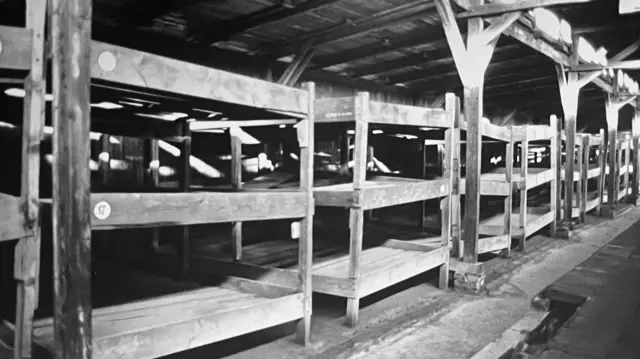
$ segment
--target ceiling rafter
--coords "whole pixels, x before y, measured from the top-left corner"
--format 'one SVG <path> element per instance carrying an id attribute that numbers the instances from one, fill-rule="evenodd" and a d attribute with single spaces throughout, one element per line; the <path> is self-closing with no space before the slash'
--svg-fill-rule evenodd
<path id="1" fill-rule="evenodd" d="M 491 3 L 475 6 L 470 6 L 468 10 L 457 15 L 456 17 L 460 19 L 475 17 L 483 17 L 496 16 L 511 12 L 525 11 L 542 7 L 547 7 L 562 6 L 589 3 L 601 0 L 523 0 L 513 3 Z"/>
<path id="2" fill-rule="evenodd" d="M 304 2 L 300 2 L 291 6 L 286 6 L 282 4 L 277 4 L 256 12 L 219 22 L 215 22 L 210 24 L 188 26 L 187 31 L 187 38 L 196 42 L 206 44 L 210 44 L 230 39 L 233 36 L 258 27 L 281 21 L 294 16 L 315 10 L 321 7 L 330 5 L 341 0 L 309 0 Z"/>

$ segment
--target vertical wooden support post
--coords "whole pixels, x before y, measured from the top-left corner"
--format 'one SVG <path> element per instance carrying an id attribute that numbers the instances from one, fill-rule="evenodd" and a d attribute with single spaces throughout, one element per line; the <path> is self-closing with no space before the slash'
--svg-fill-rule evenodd
<path id="1" fill-rule="evenodd" d="M 465 87 L 464 92 L 465 100 L 464 98 L 465 117 L 467 124 L 466 167 L 465 184 L 465 212 L 463 228 L 464 255 L 463 256 L 465 262 L 477 263 L 478 259 L 479 214 L 480 210 L 480 185 L 482 142 L 482 136 L 480 124 L 482 120 L 482 105 L 483 89 L 481 85 L 473 88 Z"/>
<path id="2" fill-rule="evenodd" d="M 453 184 L 451 196 L 452 198 L 452 230 L 452 240 L 453 252 L 458 259 L 462 259 L 463 251 L 461 237 L 461 213 L 460 190 L 460 167 L 461 147 L 460 124 L 460 100 L 457 96 L 455 99 L 455 107 L 454 126 L 452 138 L 452 147 L 451 149 L 453 157 L 452 173 L 453 179 Z"/>
<path id="3" fill-rule="evenodd" d="M 238 191 L 242 189 L 242 144 L 239 135 L 240 128 L 234 126 L 229 129 L 231 148 L 231 183 L 234 190 Z M 242 256 L 242 222 L 232 222 L 232 259 L 235 261 L 239 261 Z"/>
<path id="4" fill-rule="evenodd" d="M 369 168 L 369 164 L 373 164 L 374 152 L 374 147 L 370 145 L 370 146 L 367 147 L 367 162 L 366 169 L 368 172 Z M 366 217 L 365 215 L 366 220 L 372 220 L 374 217 L 374 210 L 369 210 L 365 212 Z"/>
<path id="5" fill-rule="evenodd" d="M 457 108 L 457 101 L 456 96 L 452 93 L 447 93 L 445 99 L 445 108 L 450 122 L 450 126 L 445 132 L 445 150 L 444 159 L 442 164 L 443 172 L 443 178 L 448 179 L 448 193 L 441 201 L 441 245 L 448 248 L 451 239 L 452 207 L 452 190 L 454 182 L 454 174 L 453 170 L 454 162 L 453 148 L 456 144 L 454 142 L 455 120 Z M 444 263 L 439 270 L 439 288 L 444 289 L 448 288 L 449 278 L 449 255 Z M 424 140 L 421 147 L 424 148 Z"/>
<path id="6" fill-rule="evenodd" d="M 606 159 L 606 139 L 604 129 L 601 129 L 599 133 L 600 140 L 600 144 L 598 147 L 598 165 L 600 169 L 600 173 L 597 179 L 597 193 L 599 198 L 597 207 L 596 212 L 598 215 L 602 215 L 603 202 L 604 198 L 604 192 L 606 173 L 606 166 L 607 168 Z"/>
<path id="7" fill-rule="evenodd" d="M 582 178 L 583 156 L 585 148 L 582 145 L 582 137 L 577 136 L 578 142 L 575 150 L 576 152 L 576 167 L 578 174 L 577 180 L 574 176 L 575 188 L 575 208 L 578 209 L 578 218 L 576 219 L 579 223 L 581 218 L 582 198 L 582 189 L 583 185 Z"/>
<path id="8" fill-rule="evenodd" d="M 32 33 L 32 47 L 30 73 L 25 80 L 25 94 L 23 110 L 21 196 L 27 205 L 24 208 L 25 224 L 31 232 L 30 236 L 19 240 L 15 248 L 14 259 L 14 277 L 17 281 L 15 330 L 14 345 L 14 358 L 31 358 L 33 319 L 34 312 L 38 305 L 39 289 L 40 257 L 41 237 L 40 239 L 39 212 L 40 145 L 42 140 L 45 118 L 45 91 L 46 87 L 45 70 L 45 33 L 46 0 L 27 0 L 26 5 L 26 26 Z"/>
<path id="9" fill-rule="evenodd" d="M 631 161 L 630 162 L 631 152 L 631 148 L 632 142 L 630 136 L 626 135 L 624 142 L 624 163 L 625 171 L 623 180 L 624 192 L 625 196 L 624 198 L 624 202 L 627 202 L 629 197 L 629 184 L 631 165 L 630 167 Z"/>
<path id="10" fill-rule="evenodd" d="M 561 160 L 562 134 L 560 122 L 554 114 L 550 118 L 550 127 L 556 131 L 550 142 L 550 166 L 554 173 L 554 178 L 551 183 L 550 197 L 551 212 L 555 215 L 550 227 L 551 236 L 554 237 L 557 235 L 558 221 L 561 217 Z"/>
<path id="11" fill-rule="evenodd" d="M 505 214 L 504 221 L 504 234 L 508 236 L 508 245 L 505 252 L 505 256 L 509 256 L 511 252 L 512 242 L 512 234 L 513 226 L 512 221 L 513 193 L 513 178 L 514 156 L 514 148 L 515 146 L 513 132 L 513 126 L 510 126 L 511 137 L 510 142 L 506 144 L 506 152 L 505 156 L 506 172 L 505 170 L 506 181 L 510 190 L 509 194 L 504 201 L 504 210 Z M 523 238 L 522 241 L 523 243 L 526 238 Z M 523 245 L 521 242 L 521 248 Z"/>
<path id="12" fill-rule="evenodd" d="M 564 198 L 563 228 L 569 232 L 573 227 L 573 218 L 572 214 L 573 210 L 574 182 L 574 178 L 576 159 L 576 146 L 575 142 L 576 134 L 576 118 L 575 114 L 568 114 L 565 118 L 565 135 L 566 139 L 565 158 L 565 169 Z"/>
<path id="13" fill-rule="evenodd" d="M 606 178 L 607 186 L 607 216 L 612 216 L 615 209 L 616 184 L 618 183 L 617 172 L 617 160 L 616 156 L 618 147 L 617 142 L 617 133 L 619 110 L 612 100 L 611 96 L 608 96 L 606 103 L 606 113 L 608 130 L 607 135 L 608 140 L 607 151 L 607 159 L 608 173 Z"/>
<path id="14" fill-rule="evenodd" d="M 180 171 L 179 186 L 179 190 L 183 192 L 189 192 L 191 185 L 191 168 L 190 161 L 192 150 L 192 140 L 190 128 L 188 120 L 182 123 L 183 127 L 183 136 L 181 144 L 180 159 L 181 166 Z M 182 238 L 179 244 L 178 252 L 180 267 L 180 274 L 184 275 L 189 269 L 190 243 L 190 227 L 187 225 L 181 226 L 182 232 Z"/>
<path id="15" fill-rule="evenodd" d="M 623 161 L 622 156 L 623 158 L 624 146 L 623 148 L 624 143 L 619 137 L 618 139 L 616 152 L 616 171 L 614 193 L 614 207 L 617 207 L 619 203 L 619 197 L 621 189 L 621 178 L 620 180 L 622 169 L 623 169 L 622 165 Z"/>
<path id="16" fill-rule="evenodd" d="M 354 191 L 354 198 L 357 198 L 356 203 L 350 210 L 350 244 L 349 279 L 356 281 L 360 276 L 360 264 L 362 251 L 363 239 L 364 211 L 361 206 L 363 193 L 362 190 L 365 184 L 366 176 L 366 167 L 368 140 L 369 106 L 369 94 L 363 92 L 358 94 L 355 100 L 355 118 L 356 126 L 355 130 L 354 167 L 353 181 Z M 358 321 L 359 301 L 360 297 L 347 299 L 347 322 L 350 327 L 355 327 Z"/>
<path id="17" fill-rule="evenodd" d="M 159 169 L 160 165 L 159 158 L 159 147 L 158 140 L 147 140 L 147 157 L 145 161 L 145 167 L 148 167 L 147 178 L 147 186 L 152 190 L 156 190 L 159 184 Z M 152 250 L 156 250 L 159 248 L 160 244 L 159 240 L 160 236 L 160 228 L 154 227 L 152 230 L 152 235 L 151 246 Z"/>
<path id="18" fill-rule="evenodd" d="M 528 193 L 527 189 L 528 155 L 529 150 L 528 127 L 524 125 L 524 137 L 521 146 L 521 164 L 520 168 L 521 172 L 521 176 L 523 183 L 523 187 L 520 193 L 520 208 L 519 225 L 523 230 L 523 235 L 520 240 L 518 249 L 522 252 L 526 252 L 526 240 L 529 233 L 527 231 L 527 223 Z M 510 216 L 510 213 L 506 214 Z"/>
<path id="19" fill-rule="evenodd" d="M 634 116 L 632 120 L 632 136 L 633 140 L 632 159 L 633 174 L 632 179 L 631 185 L 632 189 L 632 195 L 629 202 L 637 206 L 638 200 L 640 197 L 640 108 L 638 108 L 640 105 L 640 101 L 636 101 L 636 106 Z"/>
<path id="20" fill-rule="evenodd" d="M 308 113 L 307 118 L 300 123 L 297 128 L 298 137 L 300 148 L 300 190 L 306 193 L 308 205 L 305 218 L 301 221 L 301 235 L 299 241 L 299 269 L 300 289 L 303 294 L 304 318 L 298 323 L 297 334 L 298 340 L 307 346 L 310 342 L 311 323 L 312 307 L 312 266 L 313 244 L 313 220 L 314 210 L 313 187 L 314 154 L 315 124 L 315 85 L 312 83 L 304 83 L 302 87 L 308 91 Z"/>
<path id="21" fill-rule="evenodd" d="M 420 170 L 419 176 L 421 179 L 425 179 L 427 175 L 426 167 L 427 161 L 427 151 L 425 143 L 425 136 L 419 136 L 420 146 L 420 157 L 419 162 Z M 422 201 L 420 205 L 420 211 L 419 224 L 418 226 L 420 231 L 425 231 L 427 224 L 427 201 Z M 445 147 L 446 145 L 446 139 L 445 141 Z"/>
<path id="22" fill-rule="evenodd" d="M 77 0 L 53 0 L 51 28 L 53 56 L 53 125 L 54 129 L 53 144 L 53 225 L 54 271 L 54 350 L 56 358 L 90 358 L 92 350 L 91 257 L 91 205 L 90 170 L 88 165 L 90 158 L 90 79 L 92 2 Z"/>
<path id="23" fill-rule="evenodd" d="M 99 162 L 100 182 L 102 188 L 108 186 L 110 178 L 110 143 L 111 136 L 107 134 L 102 134 L 100 137 L 100 152 L 98 158 Z"/>
<path id="24" fill-rule="evenodd" d="M 584 135 L 582 139 L 582 160 L 581 177 L 580 182 L 582 183 L 580 197 L 581 198 L 580 217 L 581 223 L 586 223 L 586 208 L 588 200 L 588 173 L 589 169 L 590 141 L 590 135 Z"/>

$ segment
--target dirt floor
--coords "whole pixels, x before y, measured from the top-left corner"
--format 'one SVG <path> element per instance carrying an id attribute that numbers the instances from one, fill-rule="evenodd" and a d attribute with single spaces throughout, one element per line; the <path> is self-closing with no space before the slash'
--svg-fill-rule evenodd
<path id="1" fill-rule="evenodd" d="M 576 267 L 631 226 L 640 220 L 640 208 L 631 208 L 615 219 L 609 220 L 593 217 L 588 217 L 588 225 L 576 230 L 570 240 L 551 240 L 542 236 L 533 239 L 532 243 L 538 242 L 539 246 L 531 246 L 531 252 L 523 255 L 515 253 L 510 259 L 493 260 L 492 273 L 484 296 L 472 296 L 450 291 L 442 291 L 426 286 L 419 286 L 385 299 L 363 310 L 363 324 L 355 330 L 345 329 L 340 319 L 329 320 L 314 327 L 315 346 L 305 349 L 293 344 L 289 337 L 228 357 L 233 359 L 310 358 L 365 358 L 369 359 L 404 358 L 432 358 L 445 359 L 468 358 L 485 349 L 483 358 L 497 358 L 514 343 L 504 339 L 510 328 L 535 315 L 530 301 L 548 286 Z"/>

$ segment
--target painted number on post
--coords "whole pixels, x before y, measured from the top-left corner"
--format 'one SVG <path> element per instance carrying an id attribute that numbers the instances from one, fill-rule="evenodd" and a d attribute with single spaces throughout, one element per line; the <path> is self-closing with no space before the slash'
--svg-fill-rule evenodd
<path id="1" fill-rule="evenodd" d="M 95 217 L 100 220 L 105 220 L 110 216 L 111 212 L 111 208 L 110 204 L 104 201 L 103 201 L 96 204 L 93 211 Z"/>

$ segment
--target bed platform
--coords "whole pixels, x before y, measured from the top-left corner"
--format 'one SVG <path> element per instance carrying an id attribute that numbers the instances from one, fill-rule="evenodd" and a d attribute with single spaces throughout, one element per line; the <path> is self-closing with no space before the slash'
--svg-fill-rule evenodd
<path id="1" fill-rule="evenodd" d="M 513 236 L 520 239 L 525 238 L 547 226 L 554 220 L 555 213 L 551 211 L 551 206 L 547 206 L 527 207 L 524 215 L 518 207 L 511 212 L 512 230 Z M 480 221 L 480 233 L 487 235 L 498 235 L 503 231 L 504 225 L 503 214 L 497 215 Z M 522 222 L 523 217 L 525 221 L 523 226 Z"/>
<path id="2" fill-rule="evenodd" d="M 295 123 L 301 152 L 300 158 L 301 168 L 299 187 L 276 192 L 263 191 L 255 192 L 238 190 L 234 192 L 189 192 L 189 180 L 181 180 L 182 193 L 91 193 L 90 221 L 92 230 L 101 230 L 148 227 L 183 226 L 188 235 L 187 226 L 194 224 L 271 220 L 285 218 L 301 222 L 297 257 L 300 263 L 292 274 L 295 279 L 285 287 L 241 278 L 229 278 L 221 285 L 99 309 L 87 314 L 93 317 L 93 358 L 155 358 L 299 319 L 298 338 L 305 346 L 310 340 L 311 308 L 311 263 L 313 203 L 312 182 L 314 126 L 313 122 L 315 94 L 314 85 L 309 83 L 298 89 L 100 42 L 92 41 L 90 67 L 92 80 L 118 88 L 175 94 L 187 101 L 208 101 L 211 107 L 232 117 L 246 118 L 250 126 L 262 120 L 272 124 L 274 117 L 288 124 Z M 0 201 L 2 230 L 0 240 L 30 236 L 30 228 L 20 216 L 26 206 L 20 199 L 1 196 Z M 40 320 L 34 324 L 36 339 L 53 351 L 54 321 L 64 317 L 55 312 L 53 318 Z M 90 273 L 65 274 L 66 287 L 75 288 L 73 282 L 78 276 L 90 278 Z M 184 168 L 189 168 L 190 147 L 182 147 Z M 15 31 L 31 36 L 28 32 L 0 26 L 0 37 Z M 52 200 L 44 199 L 34 208 L 51 208 Z M 179 135 L 186 146 L 190 146 L 190 131 Z M 2 66 L 8 65 L 5 56 L 0 56 Z M 12 47 L 5 47 L 3 53 L 17 50 Z M 62 302 L 72 293 L 61 293 Z M 16 350 L 22 350 L 25 345 L 16 345 Z M 233 121 L 237 127 L 242 125 L 242 121 Z M 71 165 L 70 159 L 60 165 Z"/>

